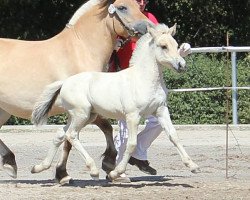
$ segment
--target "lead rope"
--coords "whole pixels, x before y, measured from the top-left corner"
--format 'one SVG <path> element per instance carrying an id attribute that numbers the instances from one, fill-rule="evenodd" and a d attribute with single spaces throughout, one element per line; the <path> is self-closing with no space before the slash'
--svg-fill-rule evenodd
<path id="1" fill-rule="evenodd" d="M 136 34 L 134 29 L 130 29 L 124 22 L 118 13 L 116 8 L 112 3 L 108 8 L 108 10 L 109 14 L 114 15 L 115 13 L 117 18 L 123 26 L 127 31 L 129 35 L 129 37 L 124 40 L 121 44 L 120 48 L 124 47 L 131 39 L 132 36 L 136 36 L 134 35 Z M 117 55 L 117 54 L 116 50 L 114 50 L 111 57 L 110 62 L 111 66 L 113 62 L 113 64 L 115 68 L 115 71 L 120 71 L 121 69 L 119 59 Z M 113 28 L 115 33 L 119 36 L 116 31 L 115 29 L 114 22 L 114 18 L 113 20 Z M 109 68 L 112 66 L 107 67 Z"/>
<path id="2" fill-rule="evenodd" d="M 126 25 L 122 19 L 122 18 L 119 13 L 119 10 L 118 12 L 116 8 L 113 4 L 109 4 L 111 5 L 108 7 L 108 10 L 109 14 L 113 15 L 116 14 L 116 16 L 120 22 L 124 27 L 127 31 L 130 37 L 134 37 L 136 34 L 135 30 L 133 29 L 135 28 L 130 28 Z M 114 25 L 114 22 L 113 23 Z"/>

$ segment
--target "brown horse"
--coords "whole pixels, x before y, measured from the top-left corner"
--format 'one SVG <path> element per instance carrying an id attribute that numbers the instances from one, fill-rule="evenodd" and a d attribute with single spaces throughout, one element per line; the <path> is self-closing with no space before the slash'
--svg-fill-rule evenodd
<path id="1" fill-rule="evenodd" d="M 140 12 L 138 4 L 133 0 L 90 0 L 79 8 L 73 16 L 64 30 L 57 35 L 47 40 L 41 41 L 23 41 L 11 39 L 0 39 L 0 127 L 13 115 L 23 118 L 29 119 L 34 105 L 46 85 L 59 80 L 63 80 L 72 75 L 85 71 L 103 71 L 104 66 L 106 66 L 114 48 L 117 36 L 129 37 L 138 34 L 144 34 L 146 31 L 146 26 L 148 22 L 145 16 Z M 98 117 L 94 123 L 104 132 L 107 142 L 107 148 L 104 154 L 103 165 L 103 169 L 108 172 L 114 168 L 116 152 L 113 141 L 112 132 L 112 127 L 107 120 Z M 17 169 L 14 155 L 6 145 L 0 139 L 0 154 L 2 158 L 2 164 L 7 173 L 13 177 L 16 177 Z M 67 141 L 64 145 L 63 152 L 57 166 L 56 177 L 61 184 L 71 179 L 68 175 L 66 169 L 66 164 L 71 145 Z M 50 114 L 55 115 L 65 111 L 61 108 L 60 100 L 57 101 Z"/>

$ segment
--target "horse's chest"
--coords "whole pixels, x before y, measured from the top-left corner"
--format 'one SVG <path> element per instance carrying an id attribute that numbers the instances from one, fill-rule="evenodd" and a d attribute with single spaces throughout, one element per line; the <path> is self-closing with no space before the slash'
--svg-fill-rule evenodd
<path id="1" fill-rule="evenodd" d="M 143 111 L 147 116 L 147 114 L 151 114 L 155 112 L 157 109 L 159 107 L 165 104 L 166 102 L 166 93 L 162 90 L 160 90 L 155 92 L 151 95 L 144 99 L 145 100 L 144 104 L 143 108 L 144 107 Z"/>
<path id="2" fill-rule="evenodd" d="M 157 108 L 165 103 L 166 99 L 164 96 L 165 95 L 157 95 L 159 96 L 154 96 L 151 98 L 149 103 L 148 106 L 150 108 L 156 109 Z"/>

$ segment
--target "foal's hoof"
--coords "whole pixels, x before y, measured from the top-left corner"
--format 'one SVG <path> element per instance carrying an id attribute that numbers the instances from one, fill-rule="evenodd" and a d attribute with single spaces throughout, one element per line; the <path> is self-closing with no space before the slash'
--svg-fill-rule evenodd
<path id="1" fill-rule="evenodd" d="M 73 179 L 69 176 L 65 176 L 67 177 L 63 177 L 59 182 L 60 185 L 62 186 L 67 185 L 71 185 L 73 183 Z"/>
<path id="2" fill-rule="evenodd" d="M 91 178 L 96 181 L 100 180 L 99 179 L 99 175 L 95 176 L 97 175 L 93 176 L 95 175 L 91 175 Z"/>
<path id="3" fill-rule="evenodd" d="M 31 173 L 34 174 L 35 173 L 39 173 L 49 168 L 50 167 L 45 167 L 41 165 L 37 165 L 33 166 L 33 168 L 31 169 Z"/>
<path id="4" fill-rule="evenodd" d="M 201 169 L 197 166 L 198 167 L 191 168 L 191 172 L 195 174 L 202 172 L 201 171 Z"/>
<path id="5" fill-rule="evenodd" d="M 99 180 L 99 171 L 97 170 L 93 170 L 90 174 L 91 178 L 94 180 Z"/>
<path id="6" fill-rule="evenodd" d="M 4 164 L 3 167 L 4 171 L 10 176 L 13 178 L 17 178 L 17 166 L 16 165 L 12 166 L 14 165 Z"/>
<path id="7" fill-rule="evenodd" d="M 32 174 L 40 172 L 38 170 L 38 169 L 37 165 L 36 165 L 32 167 L 31 172 Z"/>
<path id="8" fill-rule="evenodd" d="M 108 178 L 113 181 L 114 180 L 119 177 L 119 174 L 115 171 L 114 170 L 112 171 L 108 174 Z"/>

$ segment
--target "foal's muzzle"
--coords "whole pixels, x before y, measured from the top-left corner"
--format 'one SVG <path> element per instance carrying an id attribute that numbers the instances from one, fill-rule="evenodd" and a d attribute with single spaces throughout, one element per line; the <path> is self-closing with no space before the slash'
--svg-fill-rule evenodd
<path id="1" fill-rule="evenodd" d="M 178 70 L 181 71 L 186 71 L 187 70 L 186 63 L 182 64 L 184 63 L 179 62 L 178 66 Z"/>
<path id="2" fill-rule="evenodd" d="M 184 59 L 178 62 L 176 67 L 176 71 L 180 73 L 181 72 L 185 72 L 187 69 L 186 62 Z"/>

